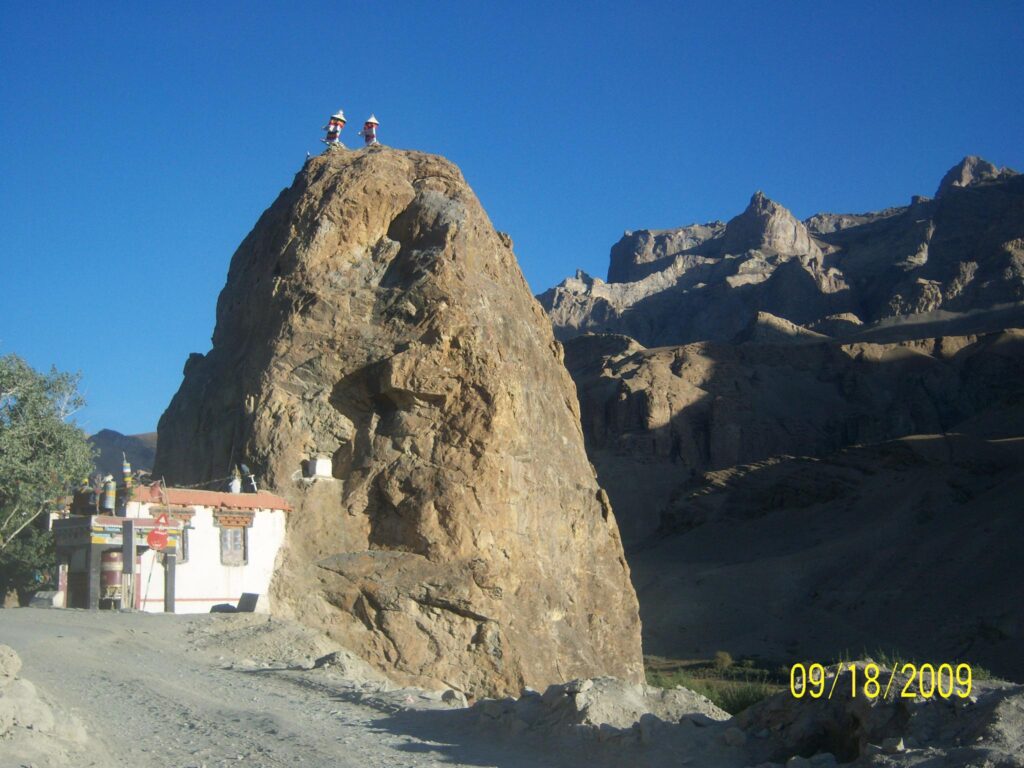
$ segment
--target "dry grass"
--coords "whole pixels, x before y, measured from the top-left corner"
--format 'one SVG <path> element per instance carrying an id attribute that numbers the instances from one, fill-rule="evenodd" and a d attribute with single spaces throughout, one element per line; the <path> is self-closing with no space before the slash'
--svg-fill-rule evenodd
<path id="1" fill-rule="evenodd" d="M 664 688 L 682 686 L 705 696 L 722 709 L 731 714 L 735 714 L 773 694 L 785 690 L 786 686 L 775 673 L 758 667 L 754 661 L 749 659 L 734 660 L 727 652 L 719 651 L 713 659 L 681 660 L 650 656 L 645 656 L 645 668 L 648 684 Z"/>

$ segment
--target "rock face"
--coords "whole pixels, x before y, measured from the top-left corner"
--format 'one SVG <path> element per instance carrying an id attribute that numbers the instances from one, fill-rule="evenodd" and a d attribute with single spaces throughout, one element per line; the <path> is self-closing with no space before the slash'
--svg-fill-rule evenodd
<path id="1" fill-rule="evenodd" d="M 984 437 L 1003 438 L 1024 434 L 1024 330 L 1013 330 L 984 336 L 950 337 L 887 344 L 865 343 L 837 344 L 800 336 L 784 337 L 773 325 L 759 324 L 749 343 L 710 342 L 648 350 L 627 337 L 604 335 L 580 336 L 566 343 L 566 363 L 577 384 L 588 451 L 617 511 L 624 538 L 633 542 L 656 531 L 664 517 L 689 506 L 686 490 L 701 484 L 704 472 L 744 465 L 778 455 L 825 456 L 849 445 L 875 443 L 914 434 L 968 431 Z"/>
<path id="2" fill-rule="evenodd" d="M 718 650 L 782 660 L 834 658 L 851 649 L 899 649 L 917 658 L 959 656 L 1023 680 L 1024 616 L 1018 608 L 1019 542 L 1012 523 L 1024 467 L 1024 177 L 971 157 L 946 174 L 935 200 L 915 196 L 909 206 L 862 214 L 817 214 L 803 223 L 761 194 L 723 228 L 685 228 L 626 238 L 615 246 L 608 282 L 579 274 L 541 297 L 566 348 L 566 363 L 577 385 L 588 452 L 618 514 L 640 602 L 646 652 L 683 658 L 707 657 Z M 907 541 L 936 556 L 923 559 L 904 548 Z M 950 601 L 966 607 L 954 618 L 943 611 Z"/>
<path id="3" fill-rule="evenodd" d="M 729 221 L 719 245 L 723 253 L 738 254 L 747 251 L 767 251 L 788 256 L 806 255 L 812 257 L 820 257 L 821 253 L 806 227 L 787 210 L 758 191 L 753 195 L 747 209 L 743 213 Z"/>
<path id="4" fill-rule="evenodd" d="M 724 225 L 719 222 L 654 232 L 629 233 L 613 247 L 607 283 L 580 274 L 539 296 L 552 319 L 558 338 L 565 339 L 584 332 L 623 333 L 650 347 L 734 338 L 763 311 L 800 326 L 843 335 L 862 331 L 856 326 L 899 322 L 943 312 L 942 318 L 996 310 L 1007 304 L 1024 305 L 1024 177 L 976 158 L 967 158 L 945 175 L 935 200 L 915 196 L 910 206 L 863 214 L 818 214 L 801 223 L 782 206 L 757 192 L 744 212 Z M 841 315 L 853 318 L 854 324 L 825 324 L 828 318 Z M 986 330 L 1007 327 L 994 321 Z"/>
<path id="5" fill-rule="evenodd" d="M 670 230 L 642 230 L 635 232 L 626 232 L 621 240 L 611 248 L 608 281 L 612 283 L 625 283 L 637 281 L 668 266 L 676 255 L 697 248 L 724 231 L 725 225 L 717 221 L 702 225 L 696 225 Z"/>
<path id="6" fill-rule="evenodd" d="M 333 151 L 309 160 L 236 251 L 220 298 L 211 352 L 189 357 L 182 386 L 160 421 L 156 471 L 172 482 L 190 483 L 224 477 L 233 463 L 246 460 L 262 480 L 297 503 L 272 595 L 278 608 L 323 629 L 399 681 L 452 688 L 476 695 L 502 693 L 606 673 L 639 682 L 641 665 L 637 606 L 612 510 L 584 451 L 575 392 L 545 317 L 520 274 L 508 238 L 495 231 L 455 165 L 435 156 L 373 147 L 355 152 Z M 334 480 L 301 480 L 302 461 L 317 455 L 332 457 Z"/>

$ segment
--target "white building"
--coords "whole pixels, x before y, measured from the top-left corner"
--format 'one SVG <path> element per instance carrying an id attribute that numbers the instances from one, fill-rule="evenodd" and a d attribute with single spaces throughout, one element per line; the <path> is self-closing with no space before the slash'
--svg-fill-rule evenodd
<path id="1" fill-rule="evenodd" d="M 270 493 L 230 493 L 160 487 L 156 484 L 133 489 L 127 499 L 118 503 L 119 514 L 98 514 L 87 493 L 77 494 L 70 516 L 53 522 L 60 583 L 54 605 L 79 608 L 130 607 L 151 612 L 206 613 L 216 606 L 230 606 L 245 610 L 269 611 L 267 596 L 291 507 L 283 498 Z M 124 544 L 124 534 L 130 522 L 137 563 L 130 576 L 122 567 L 129 550 Z"/>
<path id="2" fill-rule="evenodd" d="M 154 519 L 165 513 L 171 521 L 181 521 L 181 535 L 177 537 L 174 594 L 175 613 L 206 613 L 214 606 L 227 604 L 237 607 L 244 594 L 257 603 L 248 610 L 269 611 L 267 596 L 277 555 L 285 539 L 286 515 L 293 508 L 282 498 L 270 493 L 232 493 L 160 487 L 156 485 L 137 488 L 126 505 L 126 517 Z M 161 553 L 147 548 L 142 554 L 135 599 L 136 607 L 145 611 L 160 612 L 164 610 L 164 569 Z"/>

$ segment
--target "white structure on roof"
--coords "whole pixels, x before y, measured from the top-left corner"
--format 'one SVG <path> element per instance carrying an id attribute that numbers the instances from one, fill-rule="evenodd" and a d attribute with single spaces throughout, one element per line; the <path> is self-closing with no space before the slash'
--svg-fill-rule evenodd
<path id="1" fill-rule="evenodd" d="M 255 605 L 243 609 L 269 612 L 268 592 L 277 554 L 284 541 L 287 513 L 292 507 L 282 498 L 270 493 L 230 493 L 154 487 L 137 488 L 126 508 L 127 518 L 157 518 L 162 514 L 183 524 L 182 534 L 177 543 L 174 592 L 175 613 L 204 613 L 221 604 L 239 605 L 243 595 L 260 596 Z M 162 553 L 152 550 L 142 552 L 136 600 L 137 607 L 147 612 L 164 612 L 164 570 Z"/>

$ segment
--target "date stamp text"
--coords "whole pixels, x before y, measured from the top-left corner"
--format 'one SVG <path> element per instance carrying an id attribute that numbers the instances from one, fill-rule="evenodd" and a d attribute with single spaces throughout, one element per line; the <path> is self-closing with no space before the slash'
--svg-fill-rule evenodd
<path id="1" fill-rule="evenodd" d="M 963 699 L 970 697 L 973 679 L 972 670 L 969 664 L 920 664 L 902 663 L 887 671 L 874 663 L 861 664 L 843 663 L 836 668 L 827 668 L 819 663 L 804 664 L 796 663 L 790 668 L 790 693 L 795 698 L 832 699 L 834 695 L 861 696 L 871 699 L 907 698 L 911 699 L 952 698 L 957 697 Z"/>

